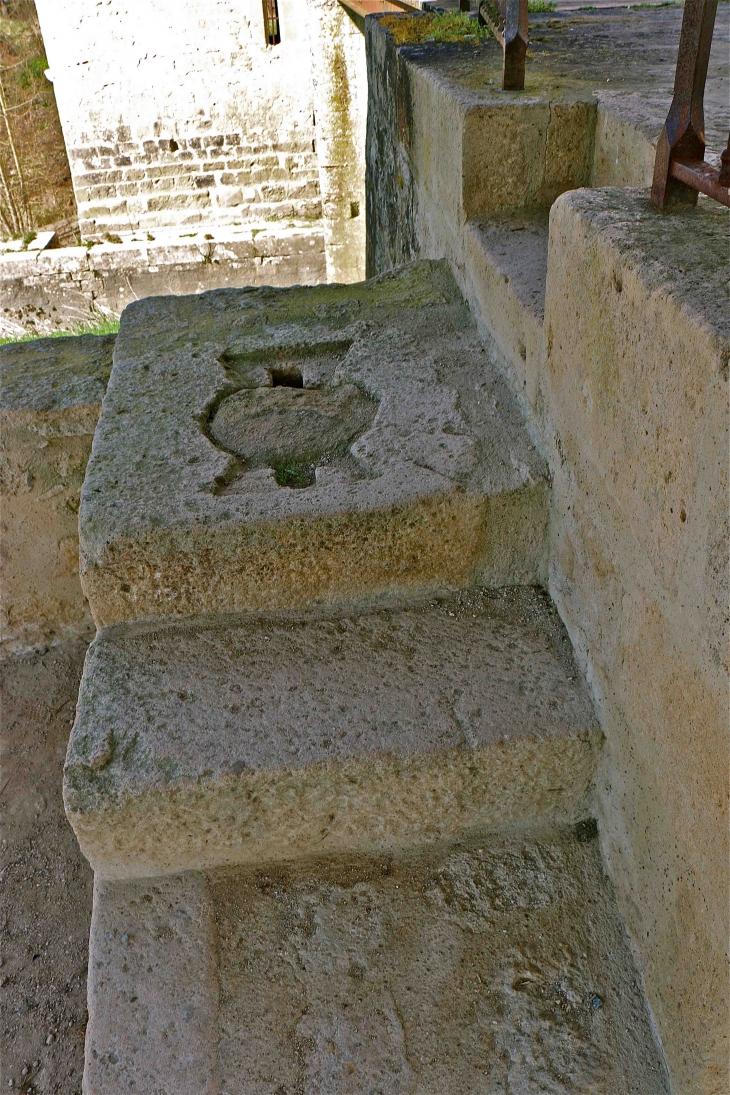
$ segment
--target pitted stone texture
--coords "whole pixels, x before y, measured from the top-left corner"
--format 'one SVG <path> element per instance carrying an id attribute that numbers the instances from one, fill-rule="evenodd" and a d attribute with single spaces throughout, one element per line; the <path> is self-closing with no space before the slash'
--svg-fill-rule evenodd
<path id="1" fill-rule="evenodd" d="M 145 932 L 136 938 L 130 890 L 158 901 L 159 879 L 97 887 L 95 920 L 129 933 L 127 947 L 97 929 L 92 932 L 92 966 L 102 962 L 107 983 L 102 995 L 91 981 L 87 1076 L 88 1095 L 113 1095 L 127 1089 L 112 1080 L 128 1067 L 123 1051 L 100 1083 L 91 1054 L 102 1051 L 121 1026 L 141 1030 L 136 1014 L 169 1015 L 168 983 L 144 972 L 146 965 L 158 970 L 188 921 L 176 915 L 173 886 L 182 889 L 181 913 L 187 912 L 186 892 L 196 878 L 205 889 L 216 933 L 211 950 L 219 984 L 210 988 L 208 1015 L 217 1084 L 198 1089 L 228 1095 L 361 1095 L 365 1093 L 427 1095 L 516 1095 L 598 1093 L 605 1095 L 664 1095 L 666 1090 L 637 976 L 633 970 L 613 898 L 588 824 L 573 830 L 539 831 L 510 838 L 486 836 L 397 858 L 333 859 L 246 872 L 226 870 L 162 881 L 170 896 L 169 929 L 159 944 Z M 154 1031 L 135 1042 L 136 1059 L 156 1064 L 159 1055 Z M 158 1072 L 155 1086 L 137 1084 L 139 1095 L 189 1091 Z M 133 986 L 124 967 L 130 960 L 141 974 Z"/>
<path id="2" fill-rule="evenodd" d="M 0 346 L 0 491 L 2 495 L 0 581 L 2 608 L 0 612 L 0 642 L 5 650 L 20 649 L 63 636 L 79 636 L 94 628 L 79 582 L 78 545 L 78 512 L 81 487 L 112 363 L 114 336 L 87 336 L 47 339 Z"/>
<path id="3" fill-rule="evenodd" d="M 578 679 L 565 633 L 545 596 L 533 590 L 515 589 L 495 593 L 473 592 L 416 607 L 346 616 L 272 619 L 96 639 L 87 662 L 65 771 L 65 802 L 69 818 L 95 871 L 106 876 L 144 875 L 332 850 L 388 848 L 526 817 L 573 814 L 581 806 L 593 773 L 600 740 L 587 693 Z"/>
<path id="4" fill-rule="evenodd" d="M 223 291 L 192 298 L 154 298 L 139 302 L 126 310 L 117 342 L 114 369 L 85 484 L 81 509 L 82 580 L 98 625 L 150 617 L 301 605 L 322 600 L 343 601 L 395 589 L 534 582 L 542 572 L 547 490 L 544 465 L 526 435 L 512 396 L 483 346 L 446 265 L 423 262 L 359 285 L 285 290 Z M 302 385 L 333 393 L 353 385 L 377 407 L 372 425 L 351 445 L 347 463 L 317 461 L 314 486 L 298 491 L 279 484 L 269 469 L 248 466 L 210 441 L 210 419 L 238 389 L 259 385 L 277 361 L 303 360 Z M 362 430 L 362 420 L 354 414 L 353 432 Z"/>
<path id="5" fill-rule="evenodd" d="M 0 408 L 5 412 L 22 410 L 49 413 L 77 407 L 94 407 L 91 429 L 92 434 L 110 375 L 115 335 L 84 335 L 67 338 L 41 338 L 27 342 L 0 345 Z"/>
<path id="6" fill-rule="evenodd" d="M 127 1095 L 131 1092 L 177 1095 L 218 1095 L 216 1069 L 217 972 L 215 956 L 215 929 L 209 891 L 200 875 L 115 886 L 96 880 L 91 931 L 88 988 L 90 1008 L 83 1090 L 90 1095 Z"/>
<path id="7" fill-rule="evenodd" d="M 728 824 L 728 672 L 730 668 L 729 591 L 730 314 L 727 277 L 729 210 L 705 198 L 679 216 L 665 216 L 650 206 L 648 190 L 582 190 L 560 198 L 551 213 L 546 312 L 547 357 L 541 396 L 554 441 L 553 488 L 556 501 L 551 590 L 591 671 L 607 739 L 605 774 L 597 781 L 607 849 L 627 925 L 633 936 L 674 1085 L 679 1092 L 730 1092 L 730 981 L 725 975 L 730 924 L 730 828 Z"/>

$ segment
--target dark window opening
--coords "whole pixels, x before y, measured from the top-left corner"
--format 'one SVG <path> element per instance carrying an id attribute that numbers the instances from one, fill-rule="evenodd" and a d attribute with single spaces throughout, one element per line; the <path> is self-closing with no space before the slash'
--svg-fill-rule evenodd
<path id="1" fill-rule="evenodd" d="M 278 0 L 263 0 L 263 8 L 265 36 L 267 44 L 271 46 L 279 44 L 281 40 L 280 35 L 280 27 L 278 5 Z"/>

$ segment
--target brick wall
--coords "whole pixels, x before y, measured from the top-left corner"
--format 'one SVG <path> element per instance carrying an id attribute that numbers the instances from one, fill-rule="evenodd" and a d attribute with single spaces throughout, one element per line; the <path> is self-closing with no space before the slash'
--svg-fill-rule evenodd
<path id="1" fill-rule="evenodd" d="M 70 7 L 53 0 L 38 0 L 38 8 L 72 171 L 83 237 L 92 238 L 127 231 L 145 232 L 159 226 L 242 223 L 267 220 L 313 221 L 322 217 L 313 105 L 309 5 L 303 0 L 279 0 L 282 43 L 273 47 L 266 44 L 261 0 L 149 0 L 144 6 L 133 0 L 78 0 Z"/>

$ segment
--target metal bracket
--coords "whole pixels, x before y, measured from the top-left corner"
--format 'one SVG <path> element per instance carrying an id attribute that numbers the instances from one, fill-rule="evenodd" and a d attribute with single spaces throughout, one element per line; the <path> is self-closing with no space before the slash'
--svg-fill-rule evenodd
<path id="1" fill-rule="evenodd" d="M 523 90 L 525 81 L 525 64 L 528 42 L 528 0 L 479 0 L 478 17 L 480 25 L 488 25 L 504 49 L 503 90 Z"/>
<path id="2" fill-rule="evenodd" d="M 651 194 L 652 202 L 661 210 L 672 205 L 696 203 L 699 191 L 730 207 L 730 136 L 727 149 L 722 153 L 720 170 L 705 161 L 704 93 L 718 0 L 685 0 L 672 103 L 658 143 Z"/>

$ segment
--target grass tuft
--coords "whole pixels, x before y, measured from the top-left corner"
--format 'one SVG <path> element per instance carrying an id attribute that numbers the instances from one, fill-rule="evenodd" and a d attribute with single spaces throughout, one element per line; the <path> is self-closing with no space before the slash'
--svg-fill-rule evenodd
<path id="1" fill-rule="evenodd" d="M 471 42 L 480 41 L 492 37 L 488 27 L 479 26 L 477 20 L 469 17 L 466 13 L 454 12 L 447 12 L 442 14 L 422 15 L 412 17 L 388 16 L 381 20 L 390 32 L 397 45 L 424 43 Z"/>
<path id="2" fill-rule="evenodd" d="M 46 334 L 28 334 L 18 337 L 0 337 L 0 345 L 29 342 L 44 338 L 53 338 L 74 337 L 87 334 L 98 335 L 116 334 L 119 330 L 120 321 L 117 317 L 105 316 L 93 322 L 78 325 L 70 331 L 57 331 Z"/>
<path id="3" fill-rule="evenodd" d="M 274 472 L 275 480 L 278 485 L 294 489 L 302 489 L 314 485 L 316 481 L 314 464 L 281 463 L 272 465 Z"/>

